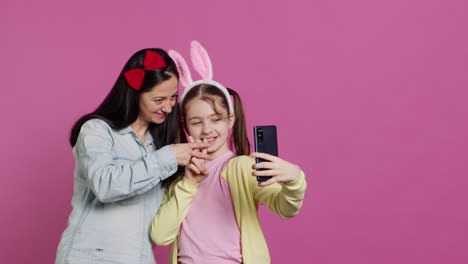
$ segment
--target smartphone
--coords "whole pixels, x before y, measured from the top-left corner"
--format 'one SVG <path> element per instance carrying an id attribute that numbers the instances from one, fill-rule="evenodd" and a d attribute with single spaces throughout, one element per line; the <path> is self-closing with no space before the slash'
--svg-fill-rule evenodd
<path id="1" fill-rule="evenodd" d="M 278 156 L 277 135 L 277 131 L 276 126 L 254 126 L 254 142 L 255 152 L 267 153 L 271 155 Z M 256 180 L 260 182 L 265 181 L 271 178 L 270 176 L 258 176 Z M 265 161 L 265 160 L 260 158 L 256 158 L 255 162 L 258 163 Z"/>

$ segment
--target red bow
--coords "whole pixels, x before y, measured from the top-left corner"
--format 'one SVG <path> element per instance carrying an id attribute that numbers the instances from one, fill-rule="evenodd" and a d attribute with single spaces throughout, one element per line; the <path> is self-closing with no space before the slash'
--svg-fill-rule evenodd
<path id="1" fill-rule="evenodd" d="M 166 67 L 166 63 L 161 55 L 155 52 L 147 50 L 144 59 L 143 63 L 144 69 L 148 70 L 148 71 L 162 68 Z M 145 75 L 145 71 L 140 68 L 136 68 L 138 69 L 133 69 L 125 72 L 124 75 L 129 85 L 134 89 L 140 91 L 142 83 Z"/>

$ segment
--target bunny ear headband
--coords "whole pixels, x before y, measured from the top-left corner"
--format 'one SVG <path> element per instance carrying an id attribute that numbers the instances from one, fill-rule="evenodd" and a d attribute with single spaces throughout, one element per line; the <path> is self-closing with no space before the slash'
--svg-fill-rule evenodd
<path id="1" fill-rule="evenodd" d="M 212 66 L 211 61 L 206 50 L 203 48 L 199 42 L 195 40 L 191 42 L 191 48 L 190 52 L 192 64 L 196 71 L 198 72 L 202 79 L 194 82 L 192 78 L 187 64 L 183 57 L 177 52 L 173 50 L 169 50 L 168 54 L 169 54 L 176 64 L 180 77 L 180 81 L 181 85 L 185 88 L 182 94 L 180 101 L 182 103 L 187 93 L 194 87 L 200 84 L 209 84 L 214 86 L 220 89 L 224 94 L 228 102 L 229 114 L 234 112 L 233 104 L 230 96 L 228 90 L 224 86 L 217 82 L 213 80 L 213 70 Z"/>

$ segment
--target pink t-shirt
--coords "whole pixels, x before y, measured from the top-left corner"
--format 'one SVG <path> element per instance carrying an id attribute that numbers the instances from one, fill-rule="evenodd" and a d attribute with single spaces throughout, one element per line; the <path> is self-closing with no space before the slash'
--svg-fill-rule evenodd
<path id="1" fill-rule="evenodd" d="M 240 236 L 240 232 L 237 224 L 232 200 L 228 183 L 220 176 L 221 173 L 234 154 L 229 151 L 215 159 L 207 162 L 206 166 L 209 171 L 209 176 L 198 185 L 198 190 L 192 201 L 187 215 L 182 223 L 179 238 L 179 246 L 178 259 L 182 264 L 195 263 L 211 264 L 234 263 L 242 263 L 242 258 Z"/>

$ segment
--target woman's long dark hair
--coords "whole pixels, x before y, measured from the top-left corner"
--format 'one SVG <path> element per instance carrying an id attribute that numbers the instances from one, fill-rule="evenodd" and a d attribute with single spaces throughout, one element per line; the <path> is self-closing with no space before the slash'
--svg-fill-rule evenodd
<path id="1" fill-rule="evenodd" d="M 139 100 L 142 93 L 150 91 L 154 86 L 169 79 L 173 76 L 179 78 L 179 74 L 174 62 L 164 50 L 160 49 L 144 49 L 135 53 L 127 62 L 118 77 L 116 82 L 111 90 L 102 103 L 92 112 L 81 117 L 72 127 L 69 140 L 72 147 L 75 146 L 82 125 L 87 121 L 94 118 L 100 119 L 106 122 L 113 130 L 118 130 L 127 127 L 137 120 L 139 113 Z M 156 150 L 166 145 L 176 143 L 185 140 L 178 121 L 179 115 L 179 107 L 177 103 L 170 114 L 168 114 L 164 122 L 160 124 L 150 123 L 148 129 L 153 137 Z M 147 50 L 155 52 L 161 55 L 166 63 L 166 67 L 159 69 L 149 71 L 145 70 L 145 76 L 139 92 L 129 86 L 123 74 L 129 70 L 139 68 L 143 69 L 143 62 L 145 54 Z"/>

